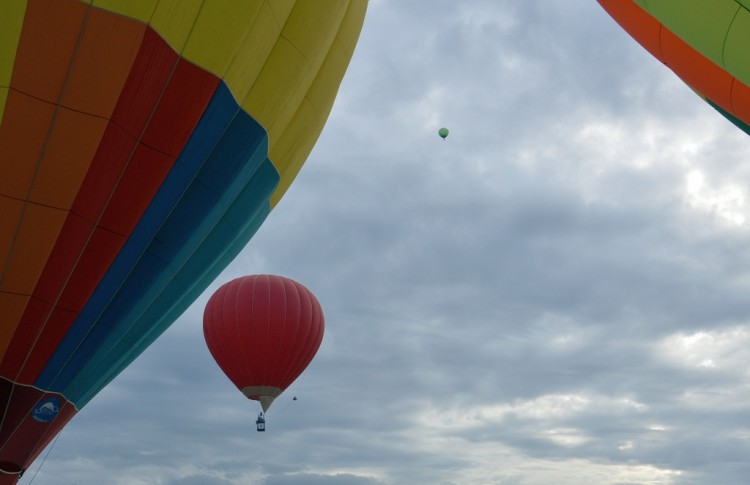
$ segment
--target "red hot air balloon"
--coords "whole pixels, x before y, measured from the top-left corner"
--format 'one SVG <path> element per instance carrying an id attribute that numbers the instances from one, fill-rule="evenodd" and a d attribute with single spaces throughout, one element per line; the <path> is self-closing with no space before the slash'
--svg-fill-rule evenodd
<path id="1" fill-rule="evenodd" d="M 301 373 L 309 364 L 320 346 L 324 331 L 324 317 L 316 297 L 304 286 L 288 278 L 271 275 L 253 275 L 238 278 L 221 286 L 208 301 L 204 314 L 204 335 L 211 354 L 228 377 L 242 393 L 250 399 L 259 401 L 265 412 L 271 404 Z"/>

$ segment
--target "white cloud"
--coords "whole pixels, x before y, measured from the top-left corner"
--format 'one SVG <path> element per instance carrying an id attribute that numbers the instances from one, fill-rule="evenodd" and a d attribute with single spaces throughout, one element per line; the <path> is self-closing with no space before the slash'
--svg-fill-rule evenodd
<path id="1" fill-rule="evenodd" d="M 748 207 L 746 201 L 746 189 L 739 185 L 730 183 L 719 187 L 710 187 L 705 175 L 699 170 L 694 169 L 688 172 L 685 178 L 686 182 L 686 201 L 689 206 L 697 210 L 711 214 L 721 221 L 730 226 L 739 228 L 746 224 Z"/>
<path id="2" fill-rule="evenodd" d="M 743 325 L 725 329 L 721 329 L 700 331 L 687 334 L 680 332 L 671 335 L 656 343 L 654 347 L 654 353 L 660 358 L 673 365 L 694 369 L 716 370 L 741 376 L 747 374 L 750 369 L 750 327 Z"/>

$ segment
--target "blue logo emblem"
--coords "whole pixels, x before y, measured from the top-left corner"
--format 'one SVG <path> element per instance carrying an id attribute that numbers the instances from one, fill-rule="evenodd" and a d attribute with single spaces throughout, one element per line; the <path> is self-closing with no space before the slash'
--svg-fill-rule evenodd
<path id="1" fill-rule="evenodd" d="M 61 404 L 59 399 L 55 397 L 50 397 L 38 403 L 38 404 L 32 411 L 32 417 L 37 421 L 44 423 L 50 422 L 56 417 L 60 410 Z"/>

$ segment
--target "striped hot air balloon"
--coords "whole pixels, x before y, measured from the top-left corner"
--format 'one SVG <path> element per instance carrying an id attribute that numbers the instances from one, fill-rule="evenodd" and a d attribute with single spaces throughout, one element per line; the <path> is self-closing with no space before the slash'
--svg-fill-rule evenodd
<path id="1" fill-rule="evenodd" d="M 357 41 L 367 7 L 366 0 L 140 0 L 4 0 L 0 5 L 0 426 L 0 483 L 12 483 L 72 416 L 158 337 L 193 301 L 246 244 L 293 181 L 322 130 Z"/>

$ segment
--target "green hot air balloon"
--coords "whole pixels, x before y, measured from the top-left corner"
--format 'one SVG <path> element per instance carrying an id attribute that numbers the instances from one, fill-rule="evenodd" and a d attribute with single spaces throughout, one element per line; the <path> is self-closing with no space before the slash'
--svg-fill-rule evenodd
<path id="1" fill-rule="evenodd" d="M 441 138 L 446 139 L 449 133 L 449 131 L 448 129 L 443 127 L 439 129 L 438 133 Z"/>
<path id="2" fill-rule="evenodd" d="M 748 39 L 750 35 L 750 3 L 746 0 L 714 0 L 710 2 L 649 1 L 635 0 L 598 0 L 600 4 L 615 21 L 648 51 L 662 62 L 720 113 L 745 132 L 750 134 L 750 64 L 748 60 Z"/>

